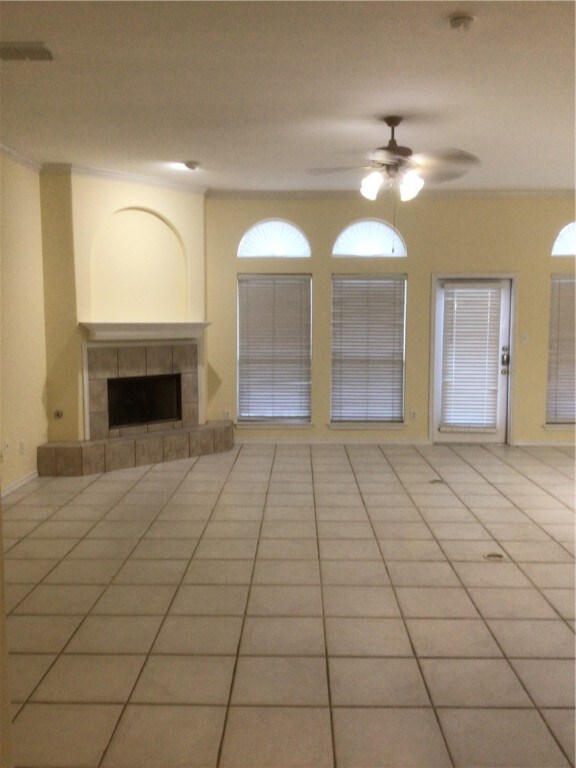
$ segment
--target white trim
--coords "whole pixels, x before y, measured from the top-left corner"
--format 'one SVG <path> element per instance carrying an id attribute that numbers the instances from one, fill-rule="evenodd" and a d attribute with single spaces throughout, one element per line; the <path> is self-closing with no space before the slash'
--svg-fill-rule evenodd
<path id="1" fill-rule="evenodd" d="M 395 422 L 375 421 L 373 422 L 331 422 L 327 424 L 328 429 L 341 430 L 403 430 L 407 427 L 406 422 Z"/>
<path id="2" fill-rule="evenodd" d="M 253 430 L 261 428 L 270 429 L 287 429 L 291 430 L 300 429 L 311 429 L 314 425 L 305 421 L 300 423 L 292 422 L 294 423 L 277 421 L 265 422 L 239 422 L 235 421 L 233 426 L 237 429 L 244 429 Z"/>
<path id="3" fill-rule="evenodd" d="M 245 190 L 236 189 L 219 190 L 208 188 L 206 197 L 212 199 L 280 199 L 285 198 L 300 199 L 337 198 L 358 199 L 358 193 L 347 190 Z M 526 189 L 426 189 L 426 197 L 461 198 L 489 198 L 494 197 L 501 198 L 522 196 L 538 198 L 547 197 L 564 197 L 574 195 L 574 188 Z"/>
<path id="4" fill-rule="evenodd" d="M 82 321 L 78 324 L 88 332 L 88 340 L 96 342 L 166 340 L 202 340 L 205 329 L 212 323 L 208 322 L 158 323 L 150 323 L 86 322 Z"/>
<path id="5" fill-rule="evenodd" d="M 560 449 L 565 448 L 574 448 L 574 442 L 564 441 L 551 442 L 548 440 L 528 440 L 530 441 L 519 440 L 514 443 L 514 447 L 547 447 Z"/>
<path id="6" fill-rule="evenodd" d="M 71 173 L 75 175 L 116 180 L 135 184 L 167 188 L 194 194 L 206 194 L 208 188 L 188 185 L 167 179 L 151 176 L 137 174 L 126 172 L 71 165 Z"/>
<path id="7" fill-rule="evenodd" d="M 37 469 L 30 474 L 11 484 L 2 489 L 0 497 L 3 499 L 12 493 L 18 490 L 33 480 L 37 479 L 39 477 Z"/>
<path id="8" fill-rule="evenodd" d="M 5 145 L 0 144 L 0 153 L 4 155 L 9 159 L 38 173 L 41 171 L 42 163 L 32 158 L 21 154 L 10 148 Z"/>
<path id="9" fill-rule="evenodd" d="M 328 444 L 341 445 L 358 444 L 373 445 L 387 447 L 391 447 L 397 445 L 403 445 L 425 446 L 432 445 L 431 441 L 425 438 L 416 439 L 405 437 L 390 442 L 380 439 L 368 439 L 359 437 L 345 438 L 344 444 L 342 439 L 329 436 L 323 437 L 317 437 L 309 439 L 296 439 L 276 438 L 272 437 L 268 438 L 252 438 L 244 439 L 235 434 L 235 445 L 244 444 L 255 444 L 259 443 L 266 444 L 288 444 L 295 445 L 300 444 L 305 445 Z"/>

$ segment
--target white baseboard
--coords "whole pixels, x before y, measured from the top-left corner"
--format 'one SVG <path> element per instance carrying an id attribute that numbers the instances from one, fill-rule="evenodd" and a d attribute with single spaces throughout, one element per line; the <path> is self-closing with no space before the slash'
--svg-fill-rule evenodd
<path id="1" fill-rule="evenodd" d="M 259 436 L 255 437 L 239 436 L 235 434 L 235 444 L 281 444 L 286 445 L 311 444 L 315 445 L 354 444 L 379 445 L 387 446 L 398 445 L 409 445 L 422 446 L 431 445 L 430 441 L 424 438 L 420 440 L 409 439 L 400 437 L 394 440 L 386 440 L 381 438 L 341 437 L 332 436 L 324 437 L 304 438 L 288 439 L 284 437 L 280 438 Z"/>
<path id="2" fill-rule="evenodd" d="M 7 496 L 20 488 L 25 485 L 32 480 L 38 478 L 38 472 L 36 469 L 35 471 L 6 487 L 1 490 L 0 498 L 3 498 Z"/>

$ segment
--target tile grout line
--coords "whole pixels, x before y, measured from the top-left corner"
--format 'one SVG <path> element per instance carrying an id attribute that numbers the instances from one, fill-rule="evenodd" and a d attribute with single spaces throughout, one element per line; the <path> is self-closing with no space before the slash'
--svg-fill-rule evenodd
<path id="1" fill-rule="evenodd" d="M 532 585 L 551 608 L 558 615 L 559 619 L 573 631 L 568 619 L 564 617 L 543 592 L 541 588 L 536 583 L 517 560 L 512 556 L 506 546 L 506 542 L 503 542 L 497 539 L 496 536 L 486 529 L 489 534 L 494 540 L 497 545 L 505 552 L 510 562 L 520 569 L 524 576 Z M 451 449 L 459 459 L 470 467 L 489 484 L 493 485 L 489 479 L 470 462 L 459 454 L 456 450 Z M 486 528 L 485 523 L 471 510 L 463 499 L 454 490 L 453 492 L 458 497 L 481 526 Z M 511 499 L 510 499 L 503 493 L 496 488 L 499 492 L 513 504 L 515 509 L 525 514 L 521 508 Z M 573 564 L 573 557 L 572 560 L 562 562 L 568 564 Z M 541 529 L 539 524 L 532 521 L 532 524 Z M 424 460 L 427 461 L 426 457 L 423 456 Z M 548 537 L 550 535 L 545 532 Z M 548 561 L 541 561 L 547 563 Z M 443 546 L 438 542 L 441 547 Z M 512 543 L 514 540 L 510 540 Z"/>
<path id="2" fill-rule="evenodd" d="M 429 710 L 431 706 L 436 715 L 436 719 L 445 742 L 446 742 L 446 738 L 439 722 L 439 719 L 436 710 L 442 711 L 448 709 L 454 709 L 455 707 L 447 705 L 434 705 L 432 698 L 428 689 L 428 685 L 421 668 L 419 659 L 412 644 L 412 640 L 406 626 L 406 622 L 402 608 L 397 598 L 396 588 L 388 574 L 388 576 L 391 588 L 396 600 L 411 646 L 412 646 L 413 656 L 416 660 L 418 667 L 420 671 L 420 675 L 428 695 L 430 705 L 413 705 L 394 705 L 393 703 L 388 705 L 334 705 L 331 699 L 330 676 L 328 648 L 327 645 L 326 620 L 326 616 L 324 594 L 325 585 L 321 567 L 323 562 L 320 558 L 320 536 L 321 532 L 316 501 L 316 487 L 314 481 L 314 464 L 313 449 L 311 445 L 308 445 L 308 459 L 312 473 L 312 486 L 314 509 L 316 536 L 316 547 L 318 555 L 318 563 L 320 579 L 320 591 L 322 607 L 322 617 L 324 633 L 324 643 L 326 670 L 328 689 L 328 693 L 329 699 L 328 704 L 330 716 L 332 743 L 332 747 L 334 759 L 334 765 L 336 760 L 335 743 L 335 738 L 333 718 L 333 710 L 337 710 L 343 708 L 343 707 L 353 709 L 387 709 L 391 708 L 408 709 L 416 709 Z M 217 501 L 213 502 L 212 509 L 207 519 L 204 520 L 202 532 L 198 537 L 195 544 L 193 552 L 188 557 L 187 561 L 188 565 L 184 570 L 179 582 L 177 584 L 169 606 L 164 612 L 162 619 L 155 634 L 154 638 L 151 643 L 147 654 L 134 654 L 137 655 L 145 655 L 145 659 L 136 678 L 135 682 L 130 693 L 124 702 L 122 709 L 114 727 L 106 748 L 102 754 L 101 759 L 101 765 L 106 753 L 109 749 L 113 739 L 118 729 L 120 722 L 138 683 L 148 660 L 152 657 L 152 649 L 167 618 L 171 606 L 172 606 L 178 592 L 180 586 L 185 583 L 184 580 L 196 553 L 201 541 L 206 541 L 205 537 L 207 526 L 213 518 L 216 511 Z M 266 502 L 265 500 L 262 510 L 257 541 L 256 550 L 253 556 L 252 569 L 248 590 L 240 631 L 237 647 L 233 672 L 230 683 L 230 687 L 224 720 L 220 737 L 218 753 L 218 765 L 220 764 L 222 751 L 224 743 L 228 719 L 228 715 L 232 707 L 231 703 L 236 676 L 236 671 L 240 656 L 240 650 L 246 622 L 248 618 L 248 608 L 250 595 L 254 581 L 258 559 L 258 553 L 260 549 L 260 545 L 262 541 L 266 541 L 266 538 L 262 536 L 264 526 L 266 510 Z M 507 662 L 512 671 L 519 680 L 519 684 L 528 696 L 528 700 L 532 702 L 532 707 L 525 706 L 525 707 L 514 706 L 502 707 L 497 707 L 497 709 L 508 710 L 517 710 L 517 709 L 529 711 L 534 710 L 538 712 L 546 727 L 553 737 L 555 742 L 565 757 L 566 753 L 562 747 L 560 741 L 555 737 L 551 727 L 548 724 L 546 720 L 543 716 L 541 710 L 554 709 L 571 711 L 573 707 L 565 706 L 546 706 L 538 707 L 535 703 L 534 699 L 530 696 L 521 680 L 519 679 L 518 674 L 512 664 L 509 657 L 503 652 L 500 645 L 494 636 L 492 635 L 497 645 L 501 650 L 503 659 Z M 40 681 L 36 683 L 36 685 L 29 697 L 30 698 L 53 666 L 57 659 L 64 655 L 64 651 L 69 645 L 88 616 L 92 615 L 90 612 L 103 593 L 101 593 L 96 600 L 92 607 L 85 614 L 83 618 L 70 637 L 58 654 L 56 654 L 56 658 L 45 672 Z M 344 446 L 347 455 L 348 463 L 351 467 L 353 476 L 360 493 L 363 502 L 364 498 L 361 488 L 362 483 L 358 479 L 355 466 L 357 463 L 359 469 L 361 469 L 360 464 L 362 461 L 362 456 L 351 456 L 352 448 Z M 284 707 L 288 709 L 299 709 L 305 706 L 315 709 L 325 708 L 325 705 L 319 704 L 318 705 L 290 704 L 285 705 L 280 703 L 281 704 L 257 704 L 249 705 L 256 709 L 268 707 L 273 708 L 280 708 Z M 374 562 L 383 562 L 386 572 L 388 573 L 388 563 L 383 553 L 381 543 L 382 543 L 376 536 L 374 525 L 371 517 L 366 508 L 366 504 L 363 504 L 365 513 L 371 527 L 373 537 L 376 541 L 379 547 L 380 559 Z M 107 583 L 104 586 L 104 592 L 106 591 L 106 587 L 111 585 L 122 567 L 131 560 L 134 550 L 144 538 L 147 532 L 144 532 L 138 540 L 129 554 L 122 560 L 122 564 L 118 569 L 115 574 L 111 576 Z M 466 587 L 456 572 L 456 576 L 460 585 L 460 586 L 452 588 L 457 589 L 463 589 L 465 593 L 478 611 L 481 619 L 486 626 L 487 622 L 479 608 L 469 592 L 469 587 Z M 220 498 L 225 491 L 227 483 L 230 483 L 230 476 L 233 470 L 233 468 L 239 461 L 240 453 L 241 449 L 236 454 L 232 466 L 228 468 L 228 474 L 221 486 L 218 498 Z M 69 553 L 65 553 L 57 562 L 42 578 L 36 585 L 32 585 L 32 589 L 33 589 L 40 584 L 42 584 L 59 564 L 67 559 Z M 483 477 L 482 472 L 477 469 L 471 462 L 461 456 L 451 447 L 449 450 L 461 461 L 471 467 L 476 474 L 480 477 Z M 409 498 L 411 498 L 410 494 L 406 489 L 406 487 L 397 472 L 389 462 L 387 457 L 385 456 L 381 446 L 377 446 L 381 456 L 384 455 L 384 461 L 389 465 L 403 487 Z M 173 497 L 179 487 L 189 478 L 193 471 L 195 465 L 192 465 L 184 476 L 180 480 L 180 481 L 176 487 L 172 492 L 170 499 Z M 269 494 L 272 490 L 274 458 L 273 460 L 268 475 L 266 497 L 267 500 Z M 193 704 L 188 704 L 185 702 L 180 703 L 176 702 L 171 702 L 171 706 L 178 707 L 186 707 L 184 706 L 197 707 L 208 706 L 208 704 L 203 704 L 200 702 L 196 702 Z M 207 652 L 205 653 L 193 653 L 167 654 L 182 657 L 189 656 L 200 657 L 214 655 Z M 494 707 L 488 706 L 478 706 L 464 707 L 460 706 L 455 709 L 488 710 L 494 710 Z M 148 531 L 152 525 L 156 522 L 161 512 L 170 502 L 169 498 L 163 505 L 150 523 L 146 530 Z M 486 531 L 486 524 L 480 520 L 478 518 L 474 512 L 471 511 L 464 501 L 464 506 L 482 528 Z M 438 545 L 439 543 L 434 532 L 430 527 L 428 520 L 421 514 L 418 506 L 415 506 L 425 524 L 432 533 L 433 538 Z M 99 654 L 83 653 L 79 652 L 78 654 L 72 653 L 66 654 L 71 656 L 74 655 L 86 656 L 97 655 L 135 655 L 126 653 L 120 654 L 115 654 L 111 652 L 107 654 Z M 308 658 L 310 654 L 269 654 L 272 655 L 280 655 L 298 658 Z M 138 478 L 131 487 L 132 488 L 136 487 L 140 481 L 144 480 L 153 467 L 154 465 L 151 466 L 142 477 Z M 137 707 L 135 706 L 149 707 L 154 705 L 153 701 L 148 702 L 136 702 L 131 705 Z M 45 520 L 40 522 L 40 525 L 53 517 L 70 502 L 68 502 L 51 513 L 50 517 Z M 516 621 L 542 621 L 551 620 L 544 617 L 540 619 L 533 619 L 529 617 L 516 619 Z M 538 586 L 527 576 L 528 580 L 540 595 L 546 599 L 546 597 Z M 306 537 L 292 537 L 287 536 L 283 537 L 275 537 L 283 543 L 295 538 L 308 538 Z M 544 659 L 549 660 L 550 657 L 539 657 L 529 656 L 527 657 L 512 657 L 515 659 L 525 658 L 529 660 L 537 660 L 541 658 Z M 427 464 L 429 466 L 434 466 L 432 460 L 422 455 L 420 457 L 423 463 Z M 95 522 L 93 526 L 77 541 L 77 544 L 88 536 L 89 532 L 102 520 Z M 236 537 L 212 537 L 208 540 L 227 541 Z M 452 489 L 449 481 L 447 484 L 451 491 L 454 495 L 462 501 L 462 497 L 457 492 Z M 300 562 L 307 562 L 306 558 L 290 558 L 291 561 L 295 563 Z M 261 560 L 268 562 L 273 562 L 279 558 L 275 557 L 271 557 L 269 558 L 262 558 Z M 98 702 L 85 701 L 83 702 L 77 702 L 80 705 L 90 705 Z M 373 657 L 376 658 L 398 658 L 403 659 L 408 658 L 405 656 L 386 657 Z M 446 558 L 453 571 L 455 570 L 451 558 Z M 225 563 L 228 558 L 223 557 L 221 558 L 211 558 Z M 97 614 L 101 616 L 127 615 L 125 614 Z M 346 656 L 343 658 L 363 658 L 366 656 L 353 656 Z M 431 622 L 436 620 L 434 617 L 422 617 Z M 504 464 L 506 463 L 497 456 L 493 456 L 496 460 Z M 462 658 L 469 659 L 469 656 L 459 657 L 450 656 L 450 659 L 457 658 Z M 104 514 L 104 519 L 114 508 L 114 504 L 113 507 Z M 122 702 L 99 702 L 105 704 L 117 704 Z M 267 616 L 270 614 L 264 613 L 260 614 L 254 614 L 254 616 Z M 216 705 L 213 704 L 209 705 L 222 709 L 224 705 Z M 421 658 L 446 658 L 444 657 L 426 656 Z M 232 653 L 216 655 L 223 657 L 232 655 Z M 259 581 L 258 584 L 268 585 L 267 581 Z M 521 474 L 515 467 L 513 472 L 518 472 L 524 479 L 526 476 Z M 499 543 L 494 534 L 493 534 L 488 531 L 491 537 L 495 539 Z M 15 609 L 22 603 L 25 598 L 23 598 L 20 602 L 16 604 Z M 274 448 L 274 454 L 276 455 L 278 448 L 277 444 Z M 20 703 L 20 712 L 25 705 L 25 703 Z M 539 524 L 532 521 L 540 530 L 542 528 Z M 561 616 L 560 617 L 566 624 L 569 621 Z M 262 654 L 245 654 L 248 656 L 256 656 Z M 26 616 L 36 614 L 16 614 Z M 287 618 L 294 618 L 294 615 L 290 614 Z M 126 496 L 130 491 L 130 489 L 125 492 L 124 496 Z M 412 449 L 416 449 L 417 453 L 419 449 L 416 447 L 412 446 Z M 515 503 L 514 507 L 522 511 Z M 516 564 L 514 559 L 510 558 L 512 563 Z M 271 581 L 269 585 L 273 586 L 275 582 Z M 149 560 L 145 559 L 140 562 L 148 562 Z M 209 613 L 208 616 L 213 616 L 215 613 Z M 559 611 L 552 606 L 557 614 Z M 492 659 L 495 657 L 487 656 L 488 659 Z M 27 654 L 25 653 L 21 655 L 36 655 L 34 654 Z M 154 586 L 151 584 L 146 584 L 145 586 Z M 443 617 L 437 617 L 438 621 Z M 473 658 L 485 658 L 476 656 Z M 441 551 L 443 552 L 442 546 L 440 545 Z M 421 588 L 426 588 L 426 584 Z M 75 704 L 76 702 L 66 702 Z M 59 704 L 64 702 L 55 702 Z M 335 541 L 338 537 L 334 537 Z M 196 616 L 201 614 L 193 614 Z M 43 654 L 47 656 L 51 654 Z M 83 492 L 81 491 L 76 496 Z M 409 617 L 412 618 L 419 618 L 417 617 Z M 316 657 L 321 659 L 321 656 Z M 44 703 L 51 703 L 49 702 L 41 702 Z M 32 530 L 36 530 L 38 526 L 37 527 Z M 328 562 L 335 562 L 333 560 Z M 552 657 L 555 659 L 559 657 Z M 488 482 L 492 485 L 491 481 Z M 505 494 L 501 494 L 505 497 Z M 164 559 L 162 562 L 166 562 Z M 312 583 L 310 586 L 314 586 Z M 450 587 L 446 587 L 448 590 Z M 32 533 L 33 531 L 27 532 Z"/>
<path id="3" fill-rule="evenodd" d="M 457 577 L 469 598 L 472 602 L 478 612 L 483 623 L 501 652 L 503 658 L 507 663 L 524 691 L 533 705 L 533 709 L 537 712 L 541 720 L 561 751 L 564 756 L 568 761 L 569 765 L 571 765 L 570 759 L 566 752 L 542 714 L 539 707 L 510 660 L 509 656 L 496 636 L 487 620 L 483 615 L 476 602 L 457 572 L 455 571 Z M 437 472 L 437 470 L 431 462 L 416 448 L 417 452 L 421 455 L 423 460 Z M 455 451 L 450 450 L 461 460 L 470 466 L 477 472 L 476 468 L 464 459 Z M 451 488 L 452 492 L 464 503 L 467 509 L 469 508 L 457 493 Z M 512 562 L 516 565 L 515 559 L 510 558 Z M 536 660 L 534 656 L 528 658 Z M 481 520 L 479 524 L 483 525 Z M 472 510 L 469 510 L 473 515 Z"/>
<path id="4" fill-rule="evenodd" d="M 102 589 L 89 608 L 85 610 L 83 614 L 43 614 L 49 616 L 55 616 L 59 615 L 66 616 L 81 616 L 81 620 L 68 639 L 56 654 L 52 662 L 38 681 L 29 693 L 25 701 L 21 703 L 20 708 L 13 719 L 14 722 L 27 704 L 41 702 L 32 702 L 32 697 L 52 669 L 60 659 L 64 656 L 66 648 L 75 636 L 95 605 L 99 601 L 101 596 L 110 584 L 114 576 L 112 576 L 108 583 L 104 585 Z M 71 551 L 82 541 L 86 538 L 88 534 L 101 520 L 95 522 L 93 526 L 85 533 L 67 553 L 63 555 L 50 571 L 38 582 L 33 589 L 43 584 L 46 577 L 67 558 Z M 79 493 L 75 495 L 65 504 L 52 514 L 56 514 L 84 491 L 100 479 L 100 475 L 91 482 L 86 485 Z M 15 616 L 24 616 L 29 615 L 33 616 L 42 614 L 15 614 L 14 611 L 23 600 L 11 610 L 10 615 Z M 125 497 L 139 481 L 140 478 L 132 484 L 121 498 Z M 141 476 L 144 477 L 149 470 L 148 470 Z M 77 585 L 80 586 L 93 586 L 91 585 Z M 129 556 L 127 554 L 126 560 Z M 122 567 L 121 565 L 118 570 Z"/>
<path id="5" fill-rule="evenodd" d="M 497 492 L 513 504 L 514 508 L 529 518 L 532 524 L 537 526 L 546 536 L 550 540 L 565 550 L 570 557 L 573 558 L 572 553 L 568 551 L 561 541 L 556 539 L 544 529 L 539 523 L 535 521 L 510 497 L 502 490 L 495 485 L 493 481 L 487 478 L 484 472 L 479 469 L 469 460 L 464 457 L 455 449 L 451 449 L 459 459 L 469 466 L 488 483 L 497 490 Z M 574 510 L 570 509 L 566 504 L 551 494 L 548 490 L 537 483 L 515 467 L 502 459 L 484 446 L 478 446 L 486 451 L 497 460 L 510 467 L 524 479 L 536 485 L 539 489 L 552 496 L 566 511 L 574 513 Z M 576 513 L 575 515 L 575 523 L 576 521 Z"/>
<path id="6" fill-rule="evenodd" d="M 140 680 L 145 667 L 152 653 L 152 649 L 159 635 L 180 587 L 182 584 L 187 570 L 201 539 L 201 534 L 197 539 L 191 554 L 188 560 L 188 566 L 184 569 L 179 582 L 177 583 L 170 601 L 166 608 L 156 631 L 151 642 L 147 653 L 143 654 L 145 658 L 135 679 L 130 691 L 122 704 L 121 710 L 114 727 L 100 757 L 98 766 L 102 766 L 126 711 L 130 704 L 130 700 Z M 173 498 L 177 491 L 193 472 L 200 458 L 196 456 L 196 460 L 192 465 L 176 486 L 170 496 L 160 508 L 158 512 L 146 530 L 139 539 L 137 543 L 127 556 L 124 562 L 125 563 L 129 560 L 130 556 L 145 537 L 147 531 L 149 531 L 171 499 Z M 213 512 L 213 510 L 209 517 L 204 523 L 203 532 Z"/>
<path id="7" fill-rule="evenodd" d="M 232 699 L 236 681 L 236 677 L 245 625 L 247 619 L 256 565 L 261 538 L 261 534 L 273 470 L 274 464 L 276 457 L 276 445 L 273 446 L 272 458 L 269 465 L 267 486 L 263 503 L 258 532 L 256 548 L 254 553 L 251 573 L 242 618 L 233 668 L 231 677 L 229 690 L 221 732 L 220 738 L 216 755 L 215 767 L 218 768 L 221 764 L 230 711 L 232 706 Z M 237 454 L 237 459 L 244 447 L 243 444 Z"/>
<path id="8" fill-rule="evenodd" d="M 417 666 L 424 688 L 430 704 L 426 709 L 431 709 L 438 727 L 447 755 L 453 768 L 457 765 L 446 736 L 442 727 L 427 680 L 423 672 L 422 666 L 410 633 L 401 603 L 398 599 L 397 590 L 389 571 L 387 562 L 385 557 L 371 517 L 367 510 L 368 516 L 373 532 L 390 584 L 399 612 L 403 627 L 409 642 L 413 657 Z M 403 482 L 393 465 L 383 451 L 379 444 L 378 449 L 385 463 L 392 471 L 413 503 L 414 503 Z M 354 468 L 353 462 L 349 458 L 352 468 L 363 503 L 365 507 L 364 496 Z"/>
<path id="9" fill-rule="evenodd" d="M 316 544 L 318 556 L 318 565 L 320 584 L 320 592 L 324 646 L 325 660 L 325 668 L 327 684 L 328 707 L 332 752 L 333 768 L 338 768 L 338 760 L 337 756 L 333 704 L 332 700 L 331 679 L 329 657 L 327 634 L 325 602 L 324 597 L 324 585 L 321 554 L 320 551 L 320 541 L 317 512 L 315 474 L 314 464 L 313 447 L 309 446 L 309 451 L 312 485 L 312 493 L 314 512 L 314 520 L 316 535 Z"/>

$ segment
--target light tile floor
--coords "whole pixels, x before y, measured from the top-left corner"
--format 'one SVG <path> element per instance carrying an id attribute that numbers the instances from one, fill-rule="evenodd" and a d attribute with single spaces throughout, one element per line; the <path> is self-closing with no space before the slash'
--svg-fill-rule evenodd
<path id="1" fill-rule="evenodd" d="M 82 478 L 37 479 L 5 499 L 3 519 L 16 764 L 20 768 L 123 768 L 328 766 L 375 767 L 553 768 L 574 765 L 574 456 L 571 448 L 435 447 L 348 445 L 245 444 L 228 453 Z"/>

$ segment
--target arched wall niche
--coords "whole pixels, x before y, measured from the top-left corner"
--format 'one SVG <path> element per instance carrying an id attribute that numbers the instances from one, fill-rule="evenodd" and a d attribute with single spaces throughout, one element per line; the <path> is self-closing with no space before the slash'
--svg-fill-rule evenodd
<path id="1" fill-rule="evenodd" d="M 187 320 L 187 268 L 184 243 L 180 235 L 172 223 L 153 210 L 139 207 L 125 207 L 114 212 L 101 224 L 92 241 L 90 270 L 92 318 L 100 322 L 178 322 Z"/>

